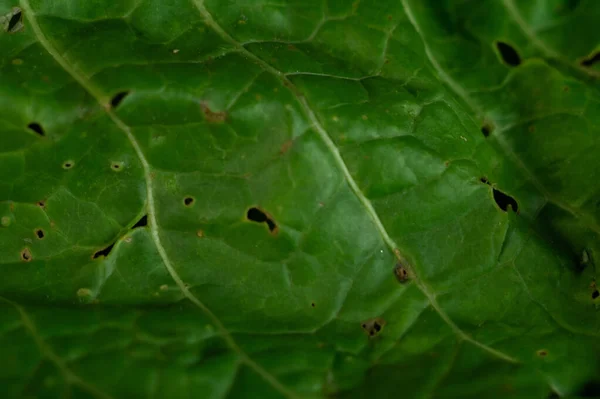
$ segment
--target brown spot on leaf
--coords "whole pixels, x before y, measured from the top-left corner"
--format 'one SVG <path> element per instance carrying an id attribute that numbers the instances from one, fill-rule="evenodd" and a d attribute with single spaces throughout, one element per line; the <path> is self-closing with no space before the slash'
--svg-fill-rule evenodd
<path id="1" fill-rule="evenodd" d="M 363 322 L 361 324 L 362 329 L 366 332 L 369 337 L 371 338 L 375 337 L 380 334 L 386 324 L 385 320 L 379 317 L 375 317 L 377 318 L 370 319 Z"/>
<path id="2" fill-rule="evenodd" d="M 290 138 L 290 140 L 285 141 L 282 145 L 280 149 L 280 154 L 285 154 L 292 146 L 293 142 Z"/>
<path id="3" fill-rule="evenodd" d="M 198 230 L 196 234 L 198 236 L 196 237 L 203 238 L 204 236 L 204 232 L 202 230 Z"/>
<path id="4" fill-rule="evenodd" d="M 394 276 L 395 274 L 397 280 L 402 284 L 403 284 L 409 281 L 411 277 L 410 274 L 408 267 L 402 262 L 398 261 L 400 262 L 397 262 L 394 268 Z"/>
<path id="5" fill-rule="evenodd" d="M 539 350 L 538 350 L 536 354 L 538 354 L 536 355 L 542 358 L 547 356 L 548 355 L 548 351 L 545 349 L 541 349 Z"/>
<path id="6" fill-rule="evenodd" d="M 21 258 L 24 262 L 28 262 L 32 261 L 32 256 L 31 252 L 29 248 L 24 248 L 21 252 Z"/>
<path id="7" fill-rule="evenodd" d="M 207 122 L 212 123 L 224 123 L 227 117 L 227 113 L 224 111 L 215 112 L 210 109 L 206 103 L 201 103 L 201 108 Z"/>

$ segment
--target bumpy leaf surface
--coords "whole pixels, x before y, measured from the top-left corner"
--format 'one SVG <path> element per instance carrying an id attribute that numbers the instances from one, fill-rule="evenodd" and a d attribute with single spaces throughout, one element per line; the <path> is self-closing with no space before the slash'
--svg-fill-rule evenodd
<path id="1" fill-rule="evenodd" d="M 597 394 L 600 321 L 594 262 L 600 255 L 600 176 L 599 3 L 595 0 L 279 0 L 118 0 L 0 0 L 0 289 L 0 392 L 4 398 L 351 398 L 538 398 Z"/>

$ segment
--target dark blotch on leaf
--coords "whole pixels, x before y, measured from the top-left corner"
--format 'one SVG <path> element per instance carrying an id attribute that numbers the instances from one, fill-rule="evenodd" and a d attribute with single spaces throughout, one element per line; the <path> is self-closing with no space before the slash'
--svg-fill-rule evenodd
<path id="1" fill-rule="evenodd" d="M 24 248 L 21 252 L 21 259 L 26 262 L 30 262 L 32 259 L 32 255 L 29 249 L 30 248 Z"/>
<path id="2" fill-rule="evenodd" d="M 596 52 L 591 56 L 581 61 L 581 65 L 585 67 L 590 67 L 594 65 L 595 63 L 600 62 L 600 52 Z"/>
<path id="3" fill-rule="evenodd" d="M 129 93 L 129 91 L 122 91 L 113 96 L 110 102 L 112 108 L 116 108 L 123 100 Z"/>
<path id="4" fill-rule="evenodd" d="M 45 209 L 45 201 L 41 200 L 37 202 L 36 205 L 43 209 Z"/>
<path id="5" fill-rule="evenodd" d="M 251 207 L 247 212 L 247 219 L 254 222 L 261 223 L 266 223 L 271 233 L 275 233 L 277 230 L 277 226 L 273 219 L 260 209 L 256 207 Z"/>
<path id="6" fill-rule="evenodd" d="M 490 185 L 490 183 L 488 179 L 486 178 L 488 177 L 483 176 L 485 177 L 481 177 L 480 179 L 480 183 L 481 182 L 485 184 Z"/>
<path id="7" fill-rule="evenodd" d="M 600 296 L 600 292 L 596 289 L 592 292 L 592 299 L 595 299 L 599 297 Z"/>
<path id="8" fill-rule="evenodd" d="M 215 112 L 210 109 L 205 103 L 201 103 L 201 108 L 207 122 L 212 123 L 222 123 L 226 120 L 227 116 L 227 114 L 225 111 Z"/>
<path id="9" fill-rule="evenodd" d="M 546 357 L 548 354 L 547 350 L 543 349 L 537 351 L 537 355 L 540 357 Z"/>
<path id="10" fill-rule="evenodd" d="M 28 125 L 28 128 L 37 134 L 43 137 L 44 135 L 45 137 L 45 133 L 43 129 L 39 123 L 33 122 Z"/>
<path id="11" fill-rule="evenodd" d="M 496 189 L 493 189 L 493 196 L 496 203 L 503 211 L 507 212 L 509 205 L 514 212 L 518 212 L 518 204 L 516 200 L 512 197 Z"/>
<path id="12" fill-rule="evenodd" d="M 370 338 L 377 336 L 382 330 L 386 323 L 386 321 L 381 318 L 377 317 L 363 322 L 361 325 L 362 328 L 367 334 Z"/>
<path id="13" fill-rule="evenodd" d="M 133 229 L 146 226 L 148 225 L 148 217 L 149 216 L 145 215 L 131 227 Z"/>
<path id="14" fill-rule="evenodd" d="M 184 201 L 184 205 L 189 207 L 192 206 L 195 200 L 193 197 L 188 197 L 190 196 L 186 197 L 185 196 L 183 203 Z"/>
<path id="15" fill-rule="evenodd" d="M 394 270 L 394 274 L 396 278 L 399 282 L 403 284 L 409 281 L 410 278 L 409 273 L 407 267 L 401 262 L 399 262 L 395 265 Z"/>
<path id="16" fill-rule="evenodd" d="M 37 229 L 35 232 L 36 235 L 38 239 L 43 239 L 45 236 L 45 234 L 43 230 L 41 229 Z"/>
<path id="17" fill-rule="evenodd" d="M 113 243 L 111 244 L 105 248 L 96 252 L 93 256 L 92 258 L 95 259 L 100 257 L 101 256 L 107 257 L 113 248 L 115 244 L 116 243 Z"/>
<path id="18" fill-rule="evenodd" d="M 520 65 L 521 61 L 520 57 L 514 47 L 506 43 L 498 41 L 496 44 L 498 50 L 502 58 L 505 63 L 511 66 L 516 66 Z"/>

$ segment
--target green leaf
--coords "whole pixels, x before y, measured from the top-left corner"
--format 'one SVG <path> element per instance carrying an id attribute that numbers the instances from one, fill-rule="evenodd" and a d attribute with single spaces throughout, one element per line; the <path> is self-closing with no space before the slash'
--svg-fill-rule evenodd
<path id="1" fill-rule="evenodd" d="M 508 0 L 294 1 L 146 0 L 140 1 L 0 0 L 0 307 L 0 391 L 2 397 L 147 398 L 314 398 L 329 397 L 542 398 L 598 395 L 600 315 L 595 263 L 600 255 L 599 159 L 600 103 L 597 27 L 600 9 L 593 0 Z"/>

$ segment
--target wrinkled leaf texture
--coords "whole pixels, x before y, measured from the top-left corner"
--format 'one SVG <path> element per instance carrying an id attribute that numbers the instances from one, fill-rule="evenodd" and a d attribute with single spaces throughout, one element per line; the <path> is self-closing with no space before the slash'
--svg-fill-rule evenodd
<path id="1" fill-rule="evenodd" d="M 0 0 L 4 31 L 0 37 L 0 386 L 2 397 L 77 398 L 482 398 L 531 398 L 597 396 L 600 318 L 594 265 L 600 255 L 600 182 L 599 3 L 595 0 L 254 0 L 234 1 L 212 0 Z"/>

